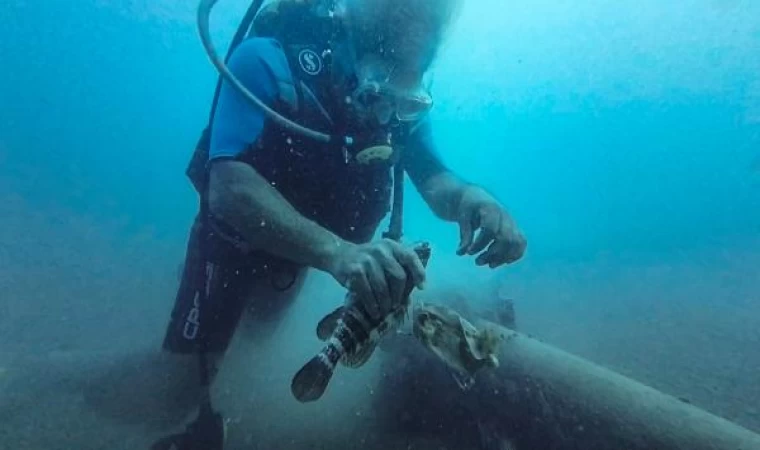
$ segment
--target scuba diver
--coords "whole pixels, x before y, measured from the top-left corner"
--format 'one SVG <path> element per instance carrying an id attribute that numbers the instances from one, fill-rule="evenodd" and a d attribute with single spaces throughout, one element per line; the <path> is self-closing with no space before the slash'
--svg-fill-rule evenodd
<path id="1" fill-rule="evenodd" d="M 222 449 L 224 437 L 223 418 L 211 405 L 209 388 L 245 308 L 270 319 L 282 313 L 299 292 L 307 268 L 324 271 L 357 296 L 371 315 L 381 317 L 401 302 L 407 277 L 419 288 L 425 279 L 424 267 L 414 251 L 400 244 L 403 177 L 405 172 L 437 217 L 460 225 L 459 255 L 476 255 L 475 264 L 494 268 L 519 260 L 526 249 L 526 240 L 505 208 L 486 190 L 455 175 L 442 162 L 434 148 L 428 113 L 433 103 L 426 78 L 461 0 L 274 0 L 261 8 L 261 0 L 254 0 L 223 62 L 215 55 L 208 36 L 208 15 L 216 0 L 203 0 L 199 9 L 199 29 L 210 57 L 221 73 L 210 117 L 186 172 L 201 197 L 199 211 L 190 232 L 182 277 L 162 347 L 168 354 L 189 355 L 198 360 L 201 395 L 198 418 L 181 433 L 165 437 L 154 444 L 153 449 Z M 390 210 L 390 228 L 381 239 L 373 240 L 377 227 Z"/>

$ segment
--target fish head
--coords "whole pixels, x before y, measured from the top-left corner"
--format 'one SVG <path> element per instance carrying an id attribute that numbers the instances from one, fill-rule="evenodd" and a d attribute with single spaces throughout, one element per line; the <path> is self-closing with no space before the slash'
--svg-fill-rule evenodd
<path id="1" fill-rule="evenodd" d="M 413 310 L 412 326 L 413 334 L 427 346 L 439 346 L 450 337 L 457 335 L 458 317 L 452 314 L 453 310 L 444 306 L 427 303 L 421 303 Z"/>
<path id="2" fill-rule="evenodd" d="M 477 327 L 450 308 L 445 306 L 426 303 L 415 309 L 413 328 L 414 335 L 429 349 L 452 368 L 472 375 L 482 367 L 495 367 L 499 365 L 497 355 L 499 344 L 505 336 L 497 326 L 487 326 Z"/>

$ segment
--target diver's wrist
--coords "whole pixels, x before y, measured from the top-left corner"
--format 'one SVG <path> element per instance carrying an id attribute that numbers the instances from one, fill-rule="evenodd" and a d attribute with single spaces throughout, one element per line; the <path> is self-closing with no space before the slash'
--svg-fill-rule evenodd
<path id="1" fill-rule="evenodd" d="M 453 206 L 454 217 L 458 217 L 464 204 L 466 199 L 470 198 L 474 195 L 481 195 L 482 192 L 486 192 L 481 187 L 475 184 L 466 182 L 460 182 L 459 186 L 453 190 L 452 195 L 451 203 Z"/>
<path id="2" fill-rule="evenodd" d="M 340 238 L 334 234 L 330 233 L 328 237 L 319 245 L 315 249 L 315 262 L 313 266 L 317 269 L 327 273 L 335 277 L 338 270 L 340 255 L 345 251 L 347 246 L 352 246 L 353 244 Z"/>

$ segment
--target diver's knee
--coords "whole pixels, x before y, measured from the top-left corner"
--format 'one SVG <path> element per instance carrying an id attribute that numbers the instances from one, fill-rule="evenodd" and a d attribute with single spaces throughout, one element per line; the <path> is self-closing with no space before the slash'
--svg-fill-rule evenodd
<path id="1" fill-rule="evenodd" d="M 212 376 L 217 372 L 223 360 L 224 354 L 220 352 L 205 354 L 205 361 L 201 361 L 199 355 L 195 353 L 179 353 L 164 351 L 159 354 L 156 367 L 164 374 L 165 379 L 178 378 L 191 380 L 195 379 L 198 384 L 200 383 L 201 363 L 205 364 L 206 368 Z"/>

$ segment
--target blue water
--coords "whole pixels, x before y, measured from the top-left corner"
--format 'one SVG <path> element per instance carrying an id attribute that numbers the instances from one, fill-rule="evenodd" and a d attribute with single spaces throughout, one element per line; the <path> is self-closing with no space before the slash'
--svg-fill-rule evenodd
<path id="1" fill-rule="evenodd" d="M 437 221 L 410 188 L 405 218 L 409 239 L 429 238 L 443 257 L 431 276 L 447 286 L 471 275 L 490 287 L 494 282 L 515 297 L 525 328 L 547 340 L 667 390 L 693 397 L 699 405 L 760 431 L 760 416 L 750 405 L 760 402 L 756 381 L 760 317 L 760 169 L 760 3 L 749 0 L 609 1 L 484 1 L 466 5 L 436 66 L 434 119 L 437 143 L 447 165 L 466 178 L 484 185 L 506 203 L 529 240 L 527 255 L 519 265 L 492 273 L 452 256 L 459 235 L 455 226 Z M 57 351 L 93 352 L 151 343 L 160 337 L 173 299 L 177 265 L 181 262 L 188 227 L 196 208 L 196 197 L 183 171 L 204 123 L 216 76 L 196 36 L 193 2 L 88 0 L 79 2 L 12 0 L 0 12 L 0 262 L 0 314 L 0 375 L 23 372 L 27 359 Z M 223 0 L 212 23 L 221 49 L 233 32 L 245 1 Z M 654 338 L 673 341 L 673 351 L 648 359 Z M 17 448 L 34 434 L 10 433 L 0 448 Z M 710 333 L 712 349 L 687 345 Z M 78 428 L 72 415 L 62 427 Z M 460 289 L 475 289 L 464 280 Z"/>

